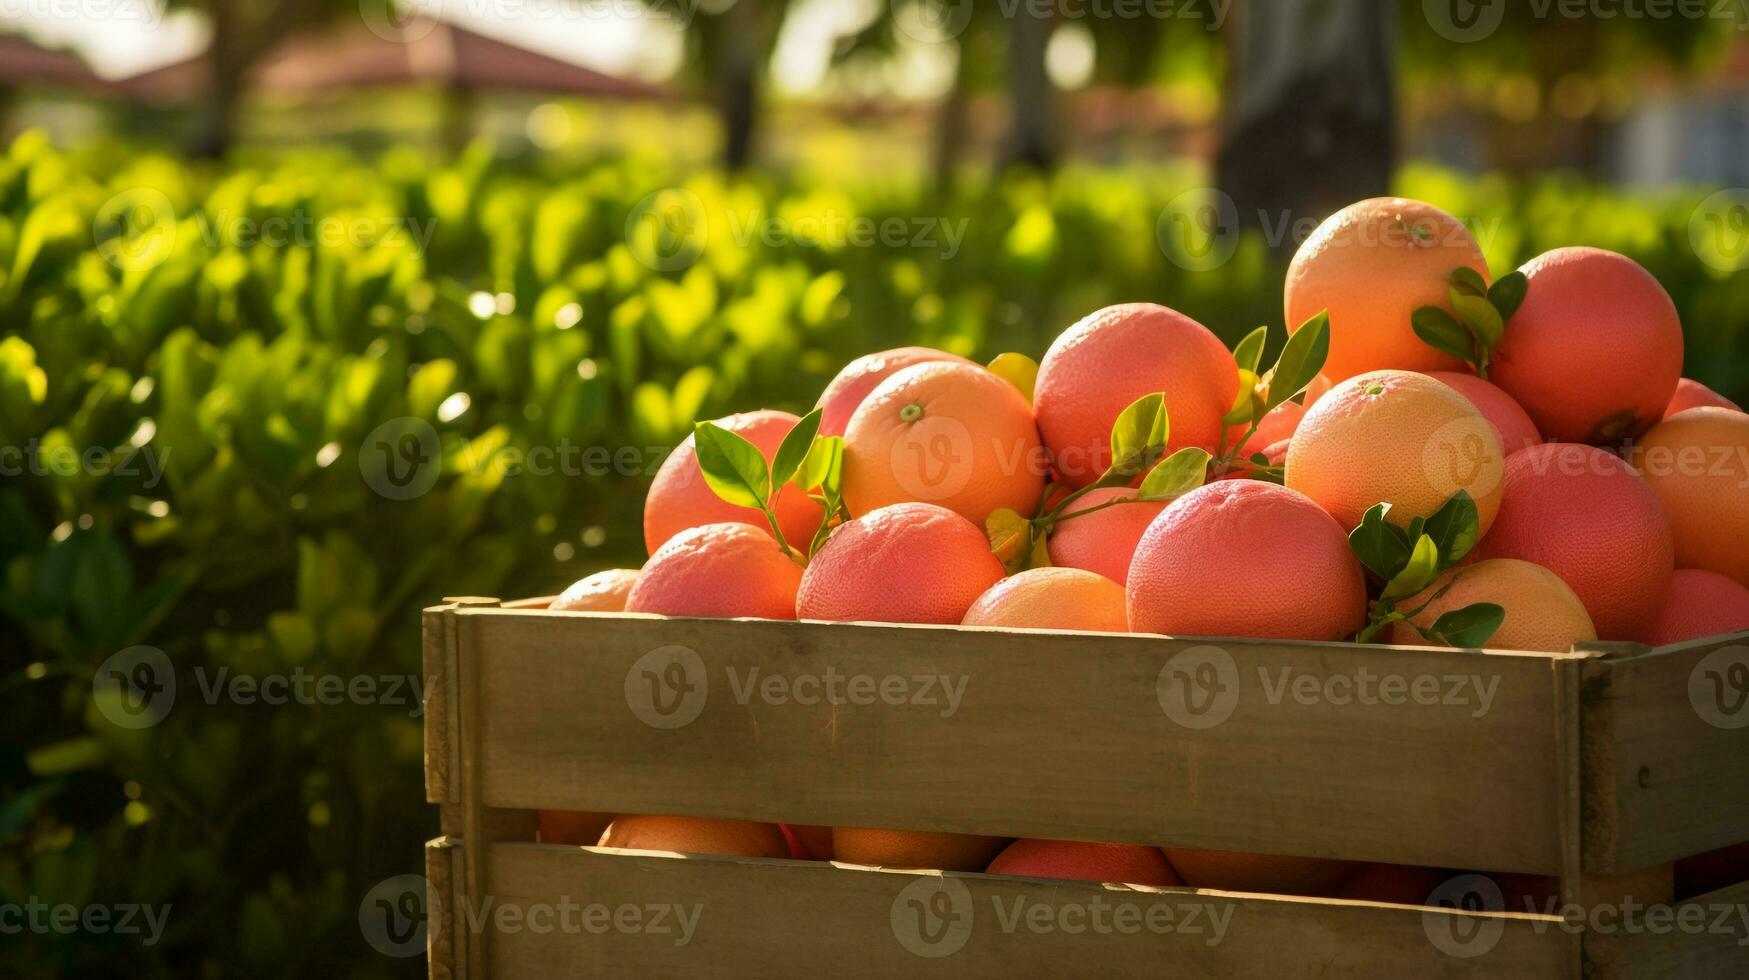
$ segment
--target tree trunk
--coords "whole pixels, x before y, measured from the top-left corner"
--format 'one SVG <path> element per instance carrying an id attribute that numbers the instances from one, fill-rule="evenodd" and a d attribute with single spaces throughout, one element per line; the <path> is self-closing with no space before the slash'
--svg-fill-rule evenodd
<path id="1" fill-rule="evenodd" d="M 190 148 L 193 155 L 203 158 L 223 157 L 235 140 L 238 112 L 249 71 L 268 49 L 282 40 L 300 22 L 300 0 L 274 0 L 263 9 L 226 0 L 210 0 L 203 5 L 209 16 L 213 34 L 205 58 L 208 88 L 205 102 L 198 109 L 195 130 Z M 243 9 L 246 5 L 257 14 L 253 19 L 248 18 Z"/>
<path id="2" fill-rule="evenodd" d="M 1002 162 L 1006 166 L 1021 165 L 1050 170 L 1057 162 L 1057 148 L 1053 130 L 1052 87 L 1046 70 L 1045 55 L 1052 27 L 1048 12 L 1036 11 L 1036 5 L 1023 4 L 1016 8 L 1010 19 L 1009 57 L 1011 126 Z"/>
<path id="3" fill-rule="evenodd" d="M 1242 224 L 1265 229 L 1272 250 L 1289 255 L 1299 244 L 1289 232 L 1308 219 L 1319 220 L 1350 202 L 1387 193 L 1396 160 L 1395 40 L 1396 26 L 1393 5 L 1372 0 L 1273 0 L 1266 5 L 1239 0 L 1233 15 L 1223 137 L 1216 164 L 1216 185 L 1233 199 Z"/>
<path id="4" fill-rule="evenodd" d="M 224 157 L 235 137 L 235 121 L 248 63 L 240 56 L 243 47 L 240 26 L 233 4 L 220 2 L 209 6 L 213 36 L 204 59 L 208 75 L 205 100 L 198 106 L 190 152 L 196 158 L 213 159 Z"/>
<path id="5" fill-rule="evenodd" d="M 744 0 L 735 4 L 724 15 L 726 22 L 718 36 L 721 49 L 718 53 L 715 92 L 723 136 L 722 163 L 730 172 L 744 169 L 751 163 L 758 130 L 761 67 L 760 60 L 765 51 L 762 4 Z"/>
<path id="6" fill-rule="evenodd" d="M 968 38 L 962 37 L 959 42 L 955 72 L 950 88 L 937 107 L 931 164 L 934 177 L 934 190 L 938 201 L 951 200 L 956 186 L 958 169 L 962 160 L 967 137 L 970 67 L 973 55 Z"/>

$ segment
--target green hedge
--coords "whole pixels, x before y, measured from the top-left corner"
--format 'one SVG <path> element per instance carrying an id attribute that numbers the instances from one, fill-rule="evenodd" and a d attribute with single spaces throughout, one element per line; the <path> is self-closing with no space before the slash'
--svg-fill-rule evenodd
<path id="1" fill-rule="evenodd" d="M 65 152 L 28 133 L 0 157 L 0 487 L 0 622 L 0 903 L 171 906 L 161 940 L 113 934 L 9 938 L 6 960 L 25 971 L 378 975 L 419 969 L 374 953 L 358 927 L 358 903 L 377 880 L 420 869 L 420 843 L 436 830 L 421 789 L 421 723 L 403 697 L 274 707 L 210 687 L 217 678 L 395 678 L 418 672 L 417 610 L 446 594 L 536 595 L 600 567 L 641 561 L 640 503 L 648 474 L 694 419 L 757 406 L 804 408 L 843 360 L 863 351 L 920 341 L 983 357 L 1011 348 L 1037 354 L 1068 321 L 1111 301 L 1149 298 L 1187 310 L 1233 340 L 1258 322 L 1279 322 L 1280 268 L 1256 235 L 1209 272 L 1158 244 L 1161 211 L 1197 183 L 1192 169 L 1072 170 L 1051 179 L 1010 177 L 938 203 L 907 182 L 676 174 L 656 155 L 561 172 L 476 151 L 435 164 L 408 149 L 363 162 L 335 150 L 241 158 L 214 169 L 111 143 Z M 1749 286 L 1696 260 L 1688 240 L 1697 191 L 1641 200 L 1559 179 L 1522 187 L 1414 169 L 1401 187 L 1475 219 L 1497 269 L 1559 243 L 1595 243 L 1637 255 L 1672 289 L 1690 331 L 1690 373 L 1742 398 L 1749 390 L 1740 326 L 1749 316 Z M 92 692 L 110 658 L 141 644 L 163 652 L 177 680 L 176 706 L 149 728 L 112 724 L 116 701 Z M 443 462 L 417 466 L 421 446 Z"/>

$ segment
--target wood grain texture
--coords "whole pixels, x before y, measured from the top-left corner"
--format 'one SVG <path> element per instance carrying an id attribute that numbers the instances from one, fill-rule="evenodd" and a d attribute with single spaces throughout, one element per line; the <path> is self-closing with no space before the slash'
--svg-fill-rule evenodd
<path id="1" fill-rule="evenodd" d="M 498 905 L 490 964 L 493 976 L 524 980 L 584 976 L 842 977 L 1093 976 L 1559 977 L 1577 970 L 1566 938 L 1547 916 L 1476 914 L 1375 904 L 985 876 L 891 872 L 806 862 L 769 861 L 533 845 L 494 847 L 492 884 Z M 1432 937 L 1442 934 L 1476 943 L 1457 948 L 1481 955 L 1455 956 Z"/>
<path id="2" fill-rule="evenodd" d="M 461 862 L 461 841 L 450 837 L 442 837 L 426 843 L 427 910 L 426 933 L 428 976 L 433 980 L 458 980 L 467 976 L 465 968 L 465 931 L 456 928 L 461 921 L 461 895 L 457 888 L 458 868 Z"/>
<path id="3" fill-rule="evenodd" d="M 448 631 L 449 624 L 448 607 L 425 608 L 422 613 L 422 672 L 425 687 L 422 707 L 425 781 L 427 802 L 437 804 L 459 802 L 459 787 L 452 785 L 450 779 L 451 766 L 456 752 L 454 723 L 455 719 L 451 712 L 451 693 L 455 687 L 453 646 Z"/>
<path id="4" fill-rule="evenodd" d="M 455 611 L 465 675 L 478 684 L 469 714 L 484 806 L 666 813 L 1186 846 L 1548 874 L 1562 872 L 1556 667 L 1570 656 L 1318 644 L 844 624 L 720 621 L 485 608 Z M 691 702 L 665 685 L 661 692 L 698 715 L 680 727 L 651 727 L 633 711 L 634 698 L 663 724 L 679 716 L 652 714 L 646 654 L 671 647 L 687 650 L 665 665 L 694 685 Z M 863 677 L 863 704 L 818 697 L 817 681 Z M 1186 690 L 1232 697 L 1199 716 L 1174 700 Z M 1213 727 L 1196 727 L 1222 711 L 1231 713 Z"/>
<path id="5" fill-rule="evenodd" d="M 1749 632 L 1642 652 L 1590 660 L 1585 665 L 1585 867 L 1595 873 L 1618 875 L 1749 839 L 1749 703 L 1742 702 L 1749 689 L 1734 686 L 1749 681 Z"/>
<path id="6" fill-rule="evenodd" d="M 1638 929 L 1586 933 L 1585 940 L 1585 976 L 1599 980 L 1665 980 L 1672 977 L 1687 980 L 1738 980 L 1749 975 L 1749 881 L 1675 904 L 1668 917 L 1660 916 L 1656 929 L 1644 918 Z"/>

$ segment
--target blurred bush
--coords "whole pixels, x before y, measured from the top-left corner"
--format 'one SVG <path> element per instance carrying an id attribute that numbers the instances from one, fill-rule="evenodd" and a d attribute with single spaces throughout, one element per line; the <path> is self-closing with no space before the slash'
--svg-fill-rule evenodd
<path id="1" fill-rule="evenodd" d="M 66 153 L 27 133 L 0 160 L 0 511 L 0 623 L 0 902 L 170 905 L 165 935 L 149 949 L 134 935 L 37 936 L 7 943 L 7 965 L 28 973 L 417 975 L 422 961 L 378 957 L 358 927 L 359 900 L 380 879 L 418 870 L 436 815 L 422 800 L 420 719 L 408 701 L 271 706 L 214 686 L 236 678 L 385 678 L 418 673 L 418 609 L 448 594 L 524 595 L 551 592 L 595 567 L 640 563 L 642 487 L 694 419 L 761 406 L 803 409 L 842 362 L 863 352 L 915 341 L 985 358 L 1011 348 L 1036 355 L 1070 321 L 1106 303 L 1146 298 L 1182 308 L 1233 341 L 1258 322 L 1280 323 L 1280 266 L 1264 236 L 1210 237 L 1195 170 L 1167 166 L 1001 178 L 939 203 L 904 180 L 839 186 L 790 178 L 675 174 L 659 159 L 624 159 L 560 174 L 475 151 L 441 162 L 401 149 L 365 163 L 335 150 L 241 157 L 220 170 L 111 144 Z M 1648 264 L 1675 296 L 1690 332 L 1690 373 L 1742 399 L 1749 385 L 1742 324 L 1749 320 L 1749 283 L 1696 260 L 1688 233 L 1700 191 L 1640 199 L 1558 178 L 1518 185 L 1410 169 L 1400 188 L 1470 219 L 1497 270 L 1561 243 L 1619 248 Z M 161 723 L 135 730 L 112 724 L 92 690 L 102 664 L 137 644 L 161 650 L 175 667 L 177 702 Z M 1305 234 L 1289 217 L 1273 234 Z"/>

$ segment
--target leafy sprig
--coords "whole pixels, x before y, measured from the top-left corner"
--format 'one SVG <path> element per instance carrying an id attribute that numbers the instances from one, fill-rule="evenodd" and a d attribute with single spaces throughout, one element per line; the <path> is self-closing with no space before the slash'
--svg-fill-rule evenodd
<path id="1" fill-rule="evenodd" d="M 1224 416 L 1220 449 L 1213 460 L 1217 473 L 1231 468 L 1242 448 L 1258 430 L 1268 413 L 1303 392 L 1317 377 L 1325 365 L 1329 350 L 1329 311 L 1321 311 L 1292 332 L 1273 366 L 1267 372 L 1259 373 L 1268 327 L 1261 325 L 1240 341 L 1233 351 L 1238 368 L 1240 384 L 1234 407 Z M 1244 462 L 1254 477 L 1279 481 L 1281 468 L 1270 463 L 1266 456 L 1257 452 Z M 1230 446 L 1228 436 L 1231 426 L 1248 425 L 1245 433 Z"/>
<path id="2" fill-rule="evenodd" d="M 1029 519 L 1008 508 L 997 510 L 985 523 L 993 549 L 1011 572 L 1048 565 L 1047 538 L 1062 522 L 1120 505 L 1168 501 L 1203 485 L 1212 454 L 1192 446 L 1164 456 L 1171 425 L 1162 393 L 1150 393 L 1129 404 L 1117 417 L 1110 432 L 1111 463 L 1098 479 L 1075 491 L 1064 494 L 1047 508 L 1046 503 L 1062 491 L 1060 485 L 1048 485 L 1036 516 Z M 1074 511 L 1073 506 L 1094 489 L 1130 486 L 1138 477 L 1142 479 L 1135 495 L 1117 498 Z"/>
<path id="3" fill-rule="evenodd" d="M 1428 345 L 1471 364 L 1479 377 L 1486 379 L 1494 350 L 1502 339 L 1507 323 L 1521 306 L 1528 292 L 1528 278 L 1521 272 L 1513 272 L 1488 285 L 1476 270 L 1464 265 L 1452 271 L 1448 281 L 1448 299 L 1452 310 L 1434 305 L 1421 307 L 1412 313 L 1411 324 L 1416 334 Z"/>
<path id="4" fill-rule="evenodd" d="M 797 422 L 781 442 L 769 465 L 759 449 L 739 434 L 708 421 L 696 423 L 694 433 L 697 461 L 705 482 L 718 497 L 737 506 L 758 509 L 763 514 L 778 545 L 788 555 L 804 565 L 823 537 L 832 518 L 843 508 L 835 477 L 841 468 L 842 439 L 827 437 L 825 449 L 817 435 L 823 411 L 817 408 Z M 834 506 L 828 507 L 820 528 L 806 553 L 799 551 L 787 541 L 775 513 L 775 499 L 787 483 L 798 482 L 803 493 L 824 486 L 831 481 L 831 491 L 815 498 L 826 505 L 824 497 L 830 496 Z"/>
<path id="5" fill-rule="evenodd" d="M 1361 562 L 1382 584 L 1369 607 L 1368 623 L 1355 637 L 1356 642 L 1368 642 L 1395 623 L 1408 622 L 1426 640 L 1466 648 L 1482 647 L 1504 622 L 1505 609 L 1494 603 L 1477 603 L 1441 614 L 1431 625 L 1423 626 L 1413 621 L 1451 587 L 1449 582 L 1410 608 L 1404 608 L 1427 593 L 1442 573 L 1462 560 L 1479 541 L 1479 518 L 1475 503 L 1466 491 L 1460 490 L 1429 518 L 1414 517 L 1404 528 L 1387 520 L 1390 504 L 1382 502 L 1369 509 L 1349 536 L 1350 547 Z"/>

